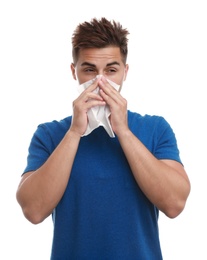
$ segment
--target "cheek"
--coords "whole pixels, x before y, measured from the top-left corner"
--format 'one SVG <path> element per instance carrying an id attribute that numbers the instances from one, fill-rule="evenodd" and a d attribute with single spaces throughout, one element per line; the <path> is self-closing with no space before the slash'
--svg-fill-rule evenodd
<path id="1" fill-rule="evenodd" d="M 120 76 L 117 75 L 116 77 L 112 77 L 110 78 L 109 76 L 110 81 L 111 80 L 118 85 L 122 85 L 124 80 L 125 80 L 125 75 L 121 74 L 123 75 L 118 75 Z"/>

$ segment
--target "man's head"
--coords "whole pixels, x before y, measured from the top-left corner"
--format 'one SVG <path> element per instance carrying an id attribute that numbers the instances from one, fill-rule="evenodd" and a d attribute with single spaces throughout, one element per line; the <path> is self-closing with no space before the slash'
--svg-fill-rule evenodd
<path id="1" fill-rule="evenodd" d="M 79 56 L 80 49 L 97 48 L 103 48 L 111 46 L 119 48 L 124 64 L 126 64 L 127 57 L 128 51 L 128 39 L 127 37 L 129 33 L 127 29 L 124 29 L 120 23 L 114 21 L 110 21 L 105 18 L 98 19 L 94 18 L 90 22 L 86 22 L 79 24 L 73 34 L 72 39 L 72 48 L 73 62 L 75 66 Z"/>
<path id="2" fill-rule="evenodd" d="M 72 39 L 72 48 L 73 62 L 71 66 L 72 73 L 75 80 L 78 79 L 79 83 L 81 84 L 95 77 L 100 74 L 121 86 L 126 77 L 128 69 L 128 65 L 126 63 L 128 51 L 128 37 L 129 32 L 121 26 L 121 24 L 114 21 L 108 21 L 105 17 L 98 20 L 95 18 L 89 22 L 85 22 L 78 25 L 73 34 Z"/>

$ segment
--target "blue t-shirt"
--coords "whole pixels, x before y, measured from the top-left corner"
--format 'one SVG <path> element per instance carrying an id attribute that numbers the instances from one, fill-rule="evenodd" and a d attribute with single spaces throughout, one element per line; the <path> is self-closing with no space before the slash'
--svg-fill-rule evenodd
<path id="1" fill-rule="evenodd" d="M 143 193 L 134 178 L 126 158 L 117 137 L 111 139 L 102 126 L 93 131 L 90 135 L 82 137 L 77 152 L 68 184 L 64 194 L 62 198 L 52 214 L 54 226 L 54 232 L 51 256 L 51 260 L 119 260 L 161 260 L 162 256 L 159 239 L 158 220 L 159 211 L 147 198 Z M 175 136 L 172 129 L 168 123 L 163 117 L 147 115 L 143 116 L 139 114 L 128 111 L 128 123 L 131 130 L 156 158 L 161 159 L 169 159 L 181 162 Z M 31 141 L 28 158 L 27 166 L 24 172 L 38 169 L 47 159 L 62 139 L 69 128 L 71 123 L 71 116 L 59 121 L 54 121 L 39 125 Z"/>

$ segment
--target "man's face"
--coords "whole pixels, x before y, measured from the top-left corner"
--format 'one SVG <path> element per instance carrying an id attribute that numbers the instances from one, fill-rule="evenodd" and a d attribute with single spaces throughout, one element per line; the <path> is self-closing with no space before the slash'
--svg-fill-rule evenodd
<path id="1" fill-rule="evenodd" d="M 123 82 L 126 78 L 128 70 L 128 65 L 124 65 L 120 52 L 120 49 L 117 47 L 107 47 L 105 48 L 94 48 L 84 49 L 80 50 L 79 57 L 75 67 L 71 63 L 71 68 L 74 79 L 78 79 L 79 84 L 81 84 L 96 77 L 97 75 L 101 75 L 121 86 L 122 86 Z"/>

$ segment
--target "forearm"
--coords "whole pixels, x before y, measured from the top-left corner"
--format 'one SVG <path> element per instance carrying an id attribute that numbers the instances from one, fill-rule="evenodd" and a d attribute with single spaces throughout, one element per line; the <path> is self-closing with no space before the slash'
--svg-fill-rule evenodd
<path id="1" fill-rule="evenodd" d="M 57 147 L 45 163 L 37 170 L 22 179 L 17 191 L 17 199 L 22 208 L 25 215 L 30 221 L 34 223 L 38 223 L 44 220 L 51 213 L 58 203 L 62 197 L 67 186 L 70 175 L 71 170 L 80 140 L 80 136 L 71 131 L 68 131 L 65 136 Z"/>
<path id="2" fill-rule="evenodd" d="M 190 185 L 186 174 L 181 164 L 169 160 L 163 161 L 156 159 L 146 147 L 128 130 L 128 131 L 119 136 L 119 140 L 130 166 L 134 176 L 139 186 L 143 192 L 153 204 L 157 206 L 160 210 L 170 217 L 176 217 L 183 209 L 190 190 Z"/>

